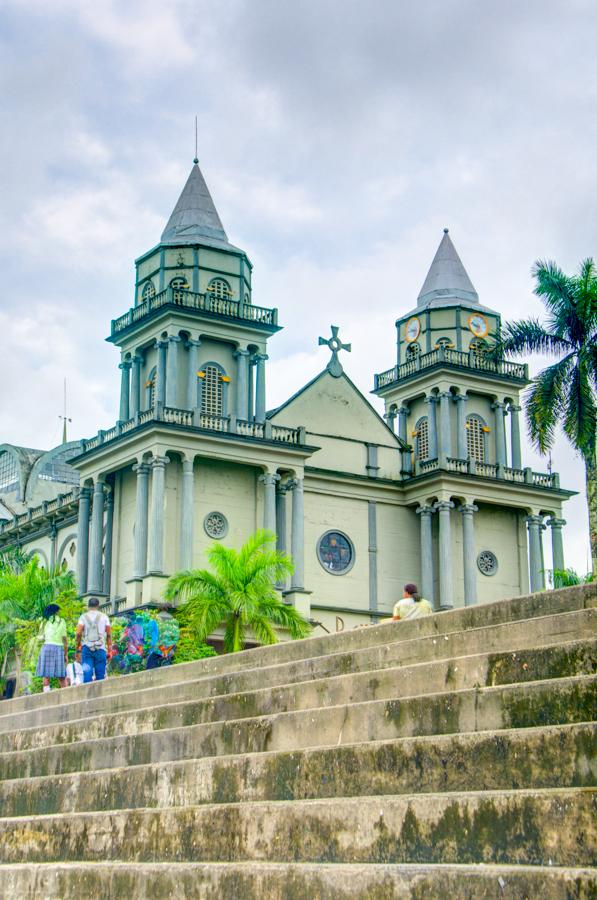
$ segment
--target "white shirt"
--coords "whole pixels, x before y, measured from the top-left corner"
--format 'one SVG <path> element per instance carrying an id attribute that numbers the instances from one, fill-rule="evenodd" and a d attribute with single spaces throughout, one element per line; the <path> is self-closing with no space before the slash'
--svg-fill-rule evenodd
<path id="1" fill-rule="evenodd" d="M 433 610 L 427 600 L 423 599 L 417 602 L 412 597 L 400 599 L 395 605 L 393 614 L 401 620 L 426 616 L 432 614 Z"/>
<path id="2" fill-rule="evenodd" d="M 93 621 L 98 617 L 97 625 L 98 627 L 99 639 L 102 643 L 103 649 L 106 649 L 106 629 L 110 624 L 109 619 L 105 614 L 96 609 L 89 609 L 78 619 L 78 625 L 83 625 L 82 643 L 85 644 L 87 639 L 87 635 L 89 631 L 89 623 Z"/>
<path id="3" fill-rule="evenodd" d="M 74 686 L 83 684 L 83 669 L 81 663 L 75 661 L 66 666 L 66 675 L 69 681 L 70 686 Z"/>

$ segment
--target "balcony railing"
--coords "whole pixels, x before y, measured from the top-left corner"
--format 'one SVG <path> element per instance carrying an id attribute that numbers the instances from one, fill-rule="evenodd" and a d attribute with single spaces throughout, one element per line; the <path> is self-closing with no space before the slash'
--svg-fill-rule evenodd
<path id="1" fill-rule="evenodd" d="M 146 318 L 156 311 L 166 306 L 204 312 L 267 326 L 277 326 L 278 316 L 277 309 L 266 308 L 244 303 L 227 298 L 220 298 L 208 293 L 197 293 L 181 289 L 168 288 L 143 301 L 120 317 L 111 322 L 111 336 L 114 336 Z"/>
<path id="2" fill-rule="evenodd" d="M 374 376 L 374 390 L 378 391 L 394 383 L 413 376 L 421 371 L 436 366 L 445 365 L 468 369 L 483 373 L 512 379 L 523 382 L 528 380 L 528 365 L 502 360 L 497 360 L 479 353 L 454 350 L 449 348 L 440 347 L 426 353 L 417 355 L 407 362 Z"/>
<path id="3" fill-rule="evenodd" d="M 535 472 L 530 468 L 518 469 L 500 465 L 481 462 L 471 458 L 465 459 L 446 457 L 442 466 L 439 459 L 416 461 L 415 475 L 425 475 L 433 472 L 446 471 L 459 474 L 495 479 L 549 489 L 560 489 L 559 473 L 541 473 Z"/>
<path id="4" fill-rule="evenodd" d="M 30 525 L 34 525 L 37 520 L 41 519 L 50 514 L 56 513 L 60 511 L 67 512 L 71 510 L 74 511 L 79 497 L 79 488 L 75 487 L 69 492 L 62 494 L 51 500 L 45 501 L 37 507 L 33 507 L 9 520 L 0 522 L 0 535 L 15 528 L 19 529 L 26 528 Z"/>
<path id="5" fill-rule="evenodd" d="M 163 423 L 185 427 L 201 428 L 210 431 L 295 445 L 303 445 L 306 441 L 305 428 L 301 427 L 278 426 L 268 421 L 264 423 L 253 422 L 237 419 L 232 416 L 219 416 L 207 414 L 196 410 L 187 410 L 170 407 L 163 407 L 158 403 L 155 408 L 138 413 L 135 417 L 123 422 L 119 422 L 113 427 L 107 430 L 102 430 L 94 437 L 81 441 L 81 452 L 86 453 L 114 440 L 149 422 Z"/>

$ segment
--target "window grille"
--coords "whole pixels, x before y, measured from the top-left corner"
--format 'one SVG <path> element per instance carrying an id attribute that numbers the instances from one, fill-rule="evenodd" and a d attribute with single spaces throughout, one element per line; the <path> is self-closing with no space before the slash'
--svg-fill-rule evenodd
<path id="1" fill-rule="evenodd" d="M 19 477 L 19 468 L 16 460 L 12 454 L 5 451 L 0 456 L 0 491 L 7 492 L 17 490 L 20 482 Z"/>
<path id="2" fill-rule="evenodd" d="M 429 435 L 428 418 L 424 416 L 417 425 L 416 434 L 416 446 L 417 458 L 421 461 L 429 459 Z"/>
<path id="3" fill-rule="evenodd" d="M 475 338 L 471 340 L 469 347 L 475 358 L 479 362 L 483 360 L 488 349 L 486 341 L 480 338 Z"/>
<path id="4" fill-rule="evenodd" d="M 148 300 L 154 297 L 156 292 L 153 282 L 149 281 L 145 283 L 142 292 L 142 300 Z"/>
<path id="5" fill-rule="evenodd" d="M 444 337 L 439 338 L 436 344 L 436 348 L 452 349 L 454 345 L 450 338 L 444 336 Z"/>
<path id="6" fill-rule="evenodd" d="M 202 399 L 202 412 L 215 416 L 222 416 L 223 412 L 223 386 L 221 378 L 221 374 L 217 367 L 212 365 L 205 366 L 205 376 L 203 380 Z"/>
<path id="7" fill-rule="evenodd" d="M 219 278 L 213 278 L 208 285 L 208 290 L 212 296 L 218 299 L 227 299 L 232 296 L 232 292 L 228 283 L 225 279 Z"/>
<path id="8" fill-rule="evenodd" d="M 417 342 L 413 342 L 408 345 L 407 352 L 407 356 L 412 359 L 416 358 L 420 353 L 420 346 Z"/>
<path id="9" fill-rule="evenodd" d="M 467 450 L 469 458 L 474 459 L 479 462 L 485 462 L 485 447 L 484 424 L 480 417 L 476 416 L 470 416 L 467 420 Z"/>

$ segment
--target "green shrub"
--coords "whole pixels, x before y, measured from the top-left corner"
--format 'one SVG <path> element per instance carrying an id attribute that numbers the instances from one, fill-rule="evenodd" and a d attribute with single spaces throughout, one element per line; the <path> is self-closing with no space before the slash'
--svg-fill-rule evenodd
<path id="1" fill-rule="evenodd" d="M 173 659 L 173 664 L 183 663 L 210 657 L 217 656 L 215 649 L 206 643 L 200 642 L 195 638 L 191 629 L 182 627 L 180 631 L 180 635 Z"/>

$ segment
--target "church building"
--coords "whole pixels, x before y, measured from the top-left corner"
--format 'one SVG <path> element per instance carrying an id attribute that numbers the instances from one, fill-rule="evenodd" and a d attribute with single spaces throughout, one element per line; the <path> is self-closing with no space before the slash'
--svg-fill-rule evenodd
<path id="1" fill-rule="evenodd" d="M 80 594 L 99 596 L 104 607 L 115 612 L 160 603 L 168 577 L 181 569 L 205 566 L 205 550 L 215 540 L 238 546 L 260 526 L 275 531 L 279 548 L 292 554 L 295 574 L 279 587 L 284 599 L 330 632 L 376 621 L 391 612 L 405 582 L 413 580 L 437 611 L 512 597 L 545 587 L 544 539 L 551 539 L 554 567 L 563 568 L 562 504 L 572 493 L 561 488 L 557 473 L 536 473 L 522 460 L 520 392 L 528 383 L 528 366 L 487 355 L 500 322 L 499 312 L 482 306 L 446 229 L 414 307 L 398 316 L 395 351 L 388 340 L 388 370 L 373 376 L 373 392 L 386 405 L 383 419 L 345 372 L 347 345 L 332 325 L 327 368 L 277 408 L 268 410 L 266 395 L 268 343 L 280 329 L 278 310 L 257 306 L 252 295 L 252 265 L 246 253 L 229 242 L 197 161 L 157 245 L 137 258 L 135 294 L 131 308 L 112 322 L 108 339 L 118 349 L 121 380 L 118 418 L 113 426 L 84 441 L 66 442 L 47 452 L 0 443 L 0 550 L 14 545 L 36 553 L 45 566 L 63 565 L 76 572 Z"/>

